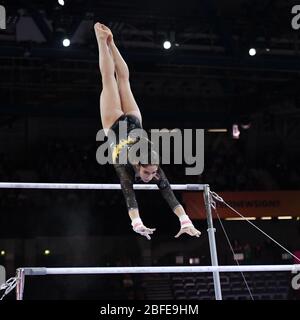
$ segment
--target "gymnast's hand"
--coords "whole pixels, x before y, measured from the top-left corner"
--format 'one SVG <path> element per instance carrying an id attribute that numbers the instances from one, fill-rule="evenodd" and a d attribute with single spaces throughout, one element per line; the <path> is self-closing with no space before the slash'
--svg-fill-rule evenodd
<path id="1" fill-rule="evenodd" d="M 148 240 L 152 240 L 151 239 L 150 235 L 157 229 L 153 228 L 148 228 L 145 226 L 144 225 L 141 219 L 139 217 L 132 220 L 132 224 L 133 230 L 137 233 L 141 234 L 141 235 L 146 237 Z"/>
<path id="2" fill-rule="evenodd" d="M 143 236 L 145 236 L 148 240 L 152 240 L 151 239 L 150 235 L 154 233 L 153 232 L 157 229 L 153 228 L 148 228 L 143 225 L 144 226 L 142 226 L 132 229 L 136 232 L 142 235 Z"/>
<path id="3" fill-rule="evenodd" d="M 181 235 L 185 233 L 191 236 L 194 236 L 199 237 L 201 234 L 201 232 L 195 228 L 192 222 L 189 217 L 185 214 L 184 214 L 179 217 L 181 228 L 179 232 L 175 236 L 175 238 L 177 238 Z"/>
<path id="4" fill-rule="evenodd" d="M 199 237 L 201 234 L 202 233 L 193 226 L 189 226 L 191 227 L 185 227 L 180 229 L 180 230 L 177 234 L 176 236 L 175 234 L 175 238 L 177 238 L 181 235 L 185 233 L 191 236 Z"/>

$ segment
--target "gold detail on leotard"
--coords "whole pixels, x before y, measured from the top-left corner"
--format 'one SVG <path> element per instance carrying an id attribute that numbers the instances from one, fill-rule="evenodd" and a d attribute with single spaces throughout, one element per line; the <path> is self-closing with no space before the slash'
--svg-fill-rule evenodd
<path id="1" fill-rule="evenodd" d="M 126 138 L 128 139 L 122 139 L 118 144 L 113 147 L 112 153 L 112 157 L 113 163 L 116 163 L 116 159 L 117 159 L 121 151 L 124 147 L 127 147 L 135 143 L 137 140 L 130 137 Z"/>

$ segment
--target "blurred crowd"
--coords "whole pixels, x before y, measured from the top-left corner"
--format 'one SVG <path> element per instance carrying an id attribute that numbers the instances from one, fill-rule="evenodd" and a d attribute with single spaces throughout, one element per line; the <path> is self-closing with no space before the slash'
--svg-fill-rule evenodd
<path id="1" fill-rule="evenodd" d="M 299 159 L 295 156 L 292 160 L 283 155 L 275 156 L 271 154 L 262 155 L 251 159 L 243 149 L 243 144 L 231 139 L 217 139 L 207 145 L 205 151 L 205 165 L 204 172 L 198 176 L 185 176 L 185 165 L 163 165 L 164 170 L 171 183 L 208 183 L 217 191 L 262 190 L 289 190 L 299 188 L 300 182 L 300 175 L 299 168 L 296 164 Z M 99 165 L 96 160 L 96 152 L 99 145 L 95 143 L 87 143 L 76 141 L 55 140 L 32 147 L 26 155 L 10 157 L 4 152 L 0 153 L 0 181 L 29 182 L 55 182 L 84 183 L 119 183 L 112 164 Z M 31 197 L 29 191 L 12 189 L 3 191 L 0 196 L 0 202 L 1 208 L 30 208 L 47 206 L 52 204 L 54 199 L 58 205 L 73 206 L 84 205 L 93 207 L 95 211 L 110 211 L 121 203 L 125 204 L 122 198 L 122 194 L 117 192 L 106 192 L 99 196 L 99 192 L 89 191 L 75 192 L 71 190 L 56 192 L 39 192 L 39 196 Z"/>
<path id="2" fill-rule="evenodd" d="M 238 140 L 228 139 L 219 139 L 211 144 L 211 149 L 205 152 L 205 170 L 200 180 L 204 183 L 208 183 L 213 186 L 215 190 L 224 191 L 231 191 L 288 190 L 299 189 L 300 183 L 300 170 L 298 164 L 300 159 L 295 154 L 291 156 L 279 150 L 274 150 L 271 152 L 259 151 L 254 155 L 245 151 L 245 145 Z"/>
<path id="3" fill-rule="evenodd" d="M 295 154 L 292 158 L 285 154 L 279 152 L 256 154 L 254 158 L 245 151 L 243 144 L 231 139 L 218 139 L 206 146 L 204 158 L 205 164 L 203 174 L 196 176 L 185 175 L 186 165 L 162 165 L 171 183 L 209 183 L 215 190 L 222 191 L 255 190 L 287 190 L 300 188 L 300 170 L 298 164 L 300 159 Z M 54 182 L 111 183 L 118 182 L 112 165 L 99 165 L 96 160 L 96 152 L 99 145 L 95 143 L 74 142 L 58 140 L 33 147 L 25 156 L 13 158 L 4 153 L 0 153 L 0 181 Z"/>

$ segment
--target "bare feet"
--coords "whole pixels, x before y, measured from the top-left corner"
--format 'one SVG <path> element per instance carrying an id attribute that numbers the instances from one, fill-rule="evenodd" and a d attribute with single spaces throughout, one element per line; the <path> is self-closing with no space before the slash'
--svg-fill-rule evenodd
<path id="1" fill-rule="evenodd" d="M 107 39 L 107 44 L 110 45 L 113 40 L 113 36 L 112 32 L 108 27 L 103 24 L 102 23 L 102 28 L 109 33 L 109 35 Z"/>
<path id="2" fill-rule="evenodd" d="M 108 45 L 112 42 L 113 38 L 113 36 L 111 30 L 107 27 L 105 25 L 101 24 L 99 22 L 95 24 L 94 27 L 95 32 L 98 43 L 102 40 L 106 41 Z"/>

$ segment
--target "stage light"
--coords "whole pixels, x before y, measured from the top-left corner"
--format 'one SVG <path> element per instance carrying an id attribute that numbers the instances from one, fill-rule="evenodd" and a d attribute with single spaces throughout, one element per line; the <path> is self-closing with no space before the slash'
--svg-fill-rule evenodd
<path id="1" fill-rule="evenodd" d="M 168 49 L 172 48 L 170 47 L 172 46 L 170 41 L 165 41 L 163 44 L 164 49 L 168 50 Z"/>
<path id="2" fill-rule="evenodd" d="M 237 124 L 233 124 L 232 129 L 232 135 L 233 139 L 239 139 L 240 133 L 239 129 Z"/>
<path id="3" fill-rule="evenodd" d="M 255 48 L 251 48 L 250 50 L 249 48 L 249 55 L 251 56 L 255 56 L 256 54 L 256 49 Z"/>
<path id="4" fill-rule="evenodd" d="M 71 43 L 69 39 L 68 40 L 67 38 L 63 40 L 63 46 L 65 47 L 69 47 Z"/>
<path id="5" fill-rule="evenodd" d="M 241 124 L 241 128 L 245 130 L 246 130 L 250 129 L 251 125 L 251 123 L 246 123 L 248 124 Z"/>
<path id="6" fill-rule="evenodd" d="M 225 220 L 231 221 L 235 221 L 250 220 L 256 220 L 256 217 L 244 217 L 246 218 L 238 217 L 227 217 L 229 218 L 225 218 Z"/>
<path id="7" fill-rule="evenodd" d="M 228 130 L 225 128 L 215 128 L 213 129 L 208 129 L 208 132 L 215 133 L 226 133 Z"/>

